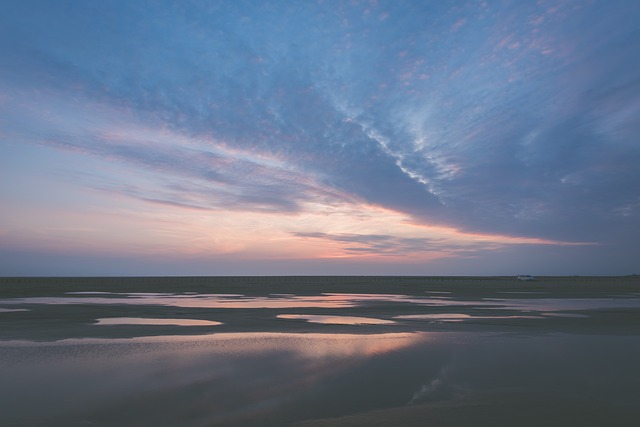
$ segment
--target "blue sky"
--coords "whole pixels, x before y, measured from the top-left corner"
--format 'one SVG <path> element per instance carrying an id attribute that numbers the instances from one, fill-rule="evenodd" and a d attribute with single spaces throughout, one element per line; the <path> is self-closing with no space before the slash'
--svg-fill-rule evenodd
<path id="1" fill-rule="evenodd" d="M 640 3 L 633 1 L 136 1 L 4 1 L 0 28 L 0 275 L 364 274 L 636 274 L 640 250 Z"/>

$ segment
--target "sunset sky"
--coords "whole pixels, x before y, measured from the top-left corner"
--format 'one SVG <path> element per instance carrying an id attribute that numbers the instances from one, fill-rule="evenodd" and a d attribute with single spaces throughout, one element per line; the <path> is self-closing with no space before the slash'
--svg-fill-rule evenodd
<path id="1" fill-rule="evenodd" d="M 0 16 L 0 275 L 130 275 L 407 274 L 411 275 L 614 274 L 640 273 L 640 2 L 631 0 L 505 1 L 328 0 L 306 1 L 115 1 L 3 0 Z"/>

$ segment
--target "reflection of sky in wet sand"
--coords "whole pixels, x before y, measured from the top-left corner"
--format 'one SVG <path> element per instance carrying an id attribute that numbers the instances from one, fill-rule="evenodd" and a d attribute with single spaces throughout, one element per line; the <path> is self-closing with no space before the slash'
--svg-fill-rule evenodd
<path id="1" fill-rule="evenodd" d="M 323 394 L 327 384 L 338 380 L 352 368 L 369 360 L 402 350 L 429 339 L 426 334 L 410 333 L 367 335 L 336 334 L 221 333 L 201 336 L 170 336 L 104 340 L 96 339 L 71 339 L 53 343 L 19 342 L 0 342 L 0 399 L 5 407 L 2 417 L 6 422 L 48 419 L 48 426 L 76 425 L 80 420 L 90 425 L 138 426 L 142 425 L 171 426 L 284 425 L 279 419 L 307 413 L 320 415 L 327 408 L 299 397 Z M 276 417 L 270 425 L 264 422 L 264 416 Z"/>
<path id="2" fill-rule="evenodd" d="M 154 349 L 177 350 L 182 349 L 197 353 L 198 351 L 229 354 L 234 353 L 258 354 L 285 351 L 308 358 L 325 357 L 357 357 L 370 356 L 400 349 L 434 338 L 428 333 L 423 332 L 368 334 L 320 333 L 286 333 L 266 332 L 230 333 L 221 333 L 201 335 L 183 335 L 149 336 L 130 338 L 103 339 L 99 338 L 79 338 L 67 339 L 54 342 L 38 342 L 18 340 L 8 341 L 0 341 L 0 349 L 9 347 L 32 348 L 69 348 L 77 346 L 99 346 L 105 349 L 128 352 L 135 348 L 148 346 Z"/>
<path id="3" fill-rule="evenodd" d="M 71 295 L 116 295 L 116 293 L 100 291 L 75 291 L 73 292 L 66 292 L 66 294 Z"/>
<path id="4" fill-rule="evenodd" d="M 54 305 L 67 304 L 119 304 L 142 305 L 163 305 L 179 307 L 209 308 L 349 308 L 373 302 L 386 302 L 424 304 L 453 304 L 454 302 L 445 301 L 443 297 L 416 297 L 394 294 L 364 294 L 342 293 L 325 293 L 320 295 L 302 296 L 290 294 L 274 294 L 267 296 L 248 296 L 237 294 L 191 294 L 151 293 L 120 293 L 92 292 L 85 295 L 101 294 L 110 296 L 37 297 L 8 299 L 0 302 L 10 304 L 50 304 Z M 68 294 L 83 295 L 78 292 Z"/>
<path id="5" fill-rule="evenodd" d="M 542 298 L 520 299 L 501 299 L 485 298 L 484 303 L 489 305 L 494 304 L 505 308 L 514 309 L 548 311 L 575 310 L 609 309 L 616 308 L 640 308 L 640 298 L 618 299 L 620 298 Z"/>
<path id="6" fill-rule="evenodd" d="M 119 317 L 117 318 L 109 318 L 97 319 L 97 325 L 163 325 L 186 326 L 212 326 L 221 325 L 221 322 L 212 321 L 195 319 L 180 319 L 158 318 L 145 318 L 123 317 Z"/>
<path id="7" fill-rule="evenodd" d="M 371 325 L 392 324 L 396 323 L 394 321 L 365 317 L 345 316 L 323 315 L 288 314 L 282 314 L 277 316 L 277 318 L 299 320 L 305 320 L 311 323 L 344 325 Z"/>
<path id="8" fill-rule="evenodd" d="M 180 295 L 166 294 L 162 295 L 137 294 L 125 297 L 116 296 L 112 297 L 37 297 L 7 300 L 3 300 L 2 303 L 13 304 L 40 304 L 63 305 L 94 304 L 156 305 L 189 308 L 346 308 L 355 306 L 355 301 L 347 298 L 328 296 L 285 296 L 251 297 L 239 295 L 216 295 L 212 294 Z"/>
<path id="9" fill-rule="evenodd" d="M 628 379 L 640 347 L 639 337 L 609 338 L 601 336 L 577 337 L 565 333 L 561 338 L 513 326 L 522 323 L 507 319 L 576 318 L 572 321 L 532 320 L 525 325 L 579 324 L 582 317 L 598 318 L 592 309 L 640 307 L 640 298 L 543 298 L 538 295 L 499 295 L 495 298 L 480 298 L 475 295 L 433 293 L 421 295 L 342 293 L 311 295 L 279 294 L 264 295 L 171 293 L 92 293 L 0 300 L 4 310 L 46 310 L 38 304 L 62 305 L 45 312 L 53 317 L 70 313 L 65 327 L 79 324 L 78 337 L 161 333 L 165 336 L 125 338 L 69 338 L 45 343 L 30 341 L 0 341 L 0 400 L 6 408 L 1 417 L 11 425 L 71 426 L 84 424 L 136 427 L 141 425 L 194 427 L 209 426 L 282 426 L 296 420 L 333 417 L 389 407 L 465 398 L 467 393 L 504 387 L 545 387 L 568 395 L 613 396 L 623 403 L 640 397 L 640 391 Z M 486 332 L 501 321 L 527 340 Z M 329 330 L 337 333 L 246 333 L 224 331 L 263 330 Z M 208 335 L 183 336 L 200 330 L 186 327 L 208 325 Z M 396 330 L 436 330 L 441 332 L 369 333 Z M 474 333 L 451 333 L 445 331 L 464 328 L 465 321 Z M 432 327 L 433 322 L 460 322 L 454 325 Z M 593 376 L 593 366 L 607 366 Z M 198 308 L 203 310 L 179 310 L 172 307 Z M 225 323 L 196 320 L 203 317 Z M 366 332 L 348 335 L 337 331 Z M 85 307 L 63 307 L 82 303 Z M 231 309 L 227 311 L 209 311 L 205 309 Z M 630 346 L 632 353 L 619 351 Z M 14 317 L 27 317 L 33 314 L 18 314 Z"/>
<path id="10" fill-rule="evenodd" d="M 495 293 L 502 294 L 527 294 L 534 295 L 547 294 L 547 292 L 545 291 L 498 291 Z"/>
<path id="11" fill-rule="evenodd" d="M 248 296 L 236 294 L 194 294 L 150 293 L 102 293 L 94 292 L 81 294 L 77 292 L 73 296 L 17 298 L 0 300 L 0 304 L 8 305 L 25 304 L 72 305 L 83 304 L 96 304 L 150 305 L 189 308 L 254 309 L 313 308 L 328 308 L 337 309 L 373 306 L 379 304 L 393 304 L 441 307 L 469 307 L 549 312 L 568 310 L 583 310 L 625 308 L 640 308 L 640 298 L 635 296 L 611 298 L 498 298 L 464 299 L 448 296 L 413 296 L 394 294 L 327 293 L 319 295 L 306 295 L 276 294 L 265 296 Z"/>
<path id="12" fill-rule="evenodd" d="M 282 426 L 296 420 L 332 417 L 377 409 L 465 398 L 468 394 L 511 387 L 515 384 L 524 389 L 608 399 L 620 403 L 633 402 L 640 396 L 638 372 L 634 368 L 640 343 L 637 337 L 571 336 L 538 335 L 525 340 L 505 335 L 478 333 L 321 334 L 239 333 L 223 333 L 188 337 L 169 336 L 106 340 L 92 339 L 73 339 L 54 343 L 0 342 L 0 400 L 4 404 L 3 419 L 9 425 L 115 425 L 129 427 L 144 425 L 193 427 L 201 426 Z M 595 373 L 592 366 L 604 367 Z"/>
<path id="13" fill-rule="evenodd" d="M 584 314 L 576 313 L 553 312 L 544 312 L 543 315 L 549 317 L 555 317 L 576 318 L 588 318 L 589 316 Z"/>
<path id="14" fill-rule="evenodd" d="M 442 313 L 440 314 L 425 314 L 405 315 L 395 316 L 394 319 L 421 320 L 449 322 L 459 322 L 467 320 L 498 319 L 542 319 L 542 316 L 517 315 L 501 316 L 485 316 L 465 314 L 455 313 Z"/>
<path id="15" fill-rule="evenodd" d="M 28 309 L 14 309 L 4 308 L 0 308 L 0 313 L 16 312 L 20 312 L 29 311 Z"/>

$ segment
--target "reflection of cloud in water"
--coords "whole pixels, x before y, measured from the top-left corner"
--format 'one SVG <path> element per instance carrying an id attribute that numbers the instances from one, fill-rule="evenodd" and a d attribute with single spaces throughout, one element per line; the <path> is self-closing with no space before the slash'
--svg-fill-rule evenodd
<path id="1" fill-rule="evenodd" d="M 415 296 L 392 294 L 327 293 L 319 295 L 310 295 L 274 294 L 267 296 L 248 296 L 236 294 L 181 294 L 159 293 L 126 293 L 101 295 L 95 291 L 84 295 L 77 293 L 73 296 L 17 298 L 0 300 L 0 304 L 6 305 L 29 304 L 72 305 L 83 304 L 110 305 L 115 304 L 144 306 L 149 305 L 191 308 L 248 309 L 320 308 L 346 309 L 358 307 L 369 307 L 380 304 L 415 305 L 430 307 L 457 307 L 501 309 L 546 312 L 577 310 L 628 308 L 640 308 L 640 297 L 619 298 L 498 298 L 458 299 L 446 296 Z"/>
<path id="2" fill-rule="evenodd" d="M 247 296 L 235 294 L 182 294 L 160 293 L 99 293 L 112 296 L 90 296 L 98 292 L 92 292 L 84 296 L 60 297 L 41 297 L 19 298 L 0 300 L 0 303 L 13 304 L 39 304 L 62 305 L 95 304 L 155 305 L 188 308 L 336 308 L 350 308 L 366 305 L 370 303 L 399 303 L 429 305 L 475 305 L 484 303 L 476 301 L 464 301 L 450 300 L 446 297 L 418 297 L 394 294 L 365 294 L 343 293 L 326 293 L 321 295 L 301 296 L 286 294 L 275 294 L 267 296 Z"/>
<path id="3" fill-rule="evenodd" d="M 437 298 L 419 298 L 402 295 L 368 294 L 327 294 L 308 296 L 299 296 L 288 294 L 276 294 L 268 296 L 248 296 L 233 294 L 192 294 L 186 295 L 162 293 L 139 293 L 117 294 L 113 293 L 111 297 L 41 297 L 19 298 L 4 300 L 0 302 L 10 304 L 40 304 L 63 305 L 88 304 L 158 305 L 189 308 L 351 308 L 371 302 L 393 302 L 427 304 L 438 304 L 441 300 Z"/>
<path id="4" fill-rule="evenodd" d="M 576 313 L 553 312 L 552 312 L 546 312 L 542 313 L 544 316 L 553 317 L 576 318 L 589 318 L 589 316 L 584 314 Z"/>
<path id="5" fill-rule="evenodd" d="M 640 308 L 640 298 L 630 298 L 626 299 L 612 298 L 542 298 L 520 299 L 500 299 L 486 298 L 483 300 L 490 304 L 496 304 L 509 309 L 535 310 L 542 311 L 582 310 L 599 309 L 632 308 Z"/>
<path id="6" fill-rule="evenodd" d="M 275 417 L 274 425 L 283 425 L 277 421 L 278 417 L 290 417 L 300 413 L 322 413 L 326 408 L 310 402 L 306 408 L 298 405 L 301 395 L 323 394 L 325 383 L 337 380 L 351 368 L 373 357 L 380 357 L 409 347 L 428 338 L 426 334 L 407 333 L 370 335 L 339 334 L 222 333 L 202 336 L 178 337 L 172 336 L 109 340 L 103 339 L 72 339 L 54 343 L 0 343 L 0 400 L 7 404 L 2 419 L 13 420 L 49 419 L 52 425 L 71 425 L 73 421 L 82 420 L 99 425 L 137 426 L 142 425 L 216 426 L 221 425 L 263 425 L 263 416 Z"/>
<path id="7" fill-rule="evenodd" d="M 431 401 L 460 398 L 470 393 L 469 387 L 461 384 L 453 384 L 449 378 L 449 370 L 452 365 L 450 363 L 441 368 L 437 376 L 430 381 L 422 385 L 419 390 L 414 393 L 411 399 L 408 403 L 410 405 Z"/>
<path id="8" fill-rule="evenodd" d="M 425 314 L 405 315 L 395 316 L 394 319 L 421 320 L 425 320 L 449 322 L 460 322 L 466 320 L 499 319 L 542 319 L 542 316 L 517 315 L 501 316 L 490 316 L 476 315 L 453 313 L 442 313 L 438 314 Z"/>
<path id="9" fill-rule="evenodd" d="M 49 348 L 54 347 L 67 348 L 77 346 L 99 346 L 104 349 L 112 348 L 127 351 L 136 347 L 161 348 L 165 350 L 184 350 L 194 352 L 205 349 L 214 353 L 260 355 L 258 354 L 285 351 L 307 358 L 326 357 L 362 357 L 397 350 L 430 339 L 430 334 L 424 332 L 371 334 L 353 334 L 307 333 L 303 334 L 250 332 L 251 333 L 221 333 L 202 335 L 188 335 L 146 336 L 142 337 L 106 339 L 100 338 L 76 338 L 50 342 L 20 341 L 0 341 L 0 349 L 4 347 L 30 347 Z"/>
<path id="10" fill-rule="evenodd" d="M 71 292 L 66 292 L 66 294 L 73 295 L 115 295 L 117 294 L 112 292 L 96 291 L 75 291 Z"/>
<path id="11" fill-rule="evenodd" d="M 223 323 L 214 321 L 195 319 L 181 319 L 159 318 L 145 318 L 123 317 L 119 317 L 117 318 L 107 318 L 97 319 L 97 325 L 163 325 L 186 326 L 213 326 L 220 325 Z"/>
<path id="12" fill-rule="evenodd" d="M 4 405 L 3 420 L 25 426 L 38 417 L 50 421 L 47 425 L 78 425 L 81 420 L 88 424 L 130 427 L 142 425 L 219 426 L 281 426 L 297 420 L 332 417 L 375 409 L 456 398 L 477 392 L 515 387 L 633 403 L 640 397 L 636 356 L 640 348 L 638 337 L 532 335 L 524 339 L 519 335 L 454 333 L 346 334 L 224 333 L 189 337 L 151 337 L 113 340 L 77 339 L 53 343 L 0 343 L 0 400 Z"/>
<path id="13" fill-rule="evenodd" d="M 353 300 L 322 296 L 299 296 L 287 297 L 281 296 L 259 297 L 251 297 L 239 295 L 226 295 L 204 294 L 192 295 L 138 294 L 125 297 L 42 297 L 20 298 L 0 301 L 1 303 L 14 304 L 39 304 L 62 305 L 93 304 L 101 305 L 105 304 L 148 305 L 168 306 L 186 308 L 348 308 L 356 306 Z"/>
<path id="14" fill-rule="evenodd" d="M 394 324 L 394 321 L 374 318 L 349 316 L 318 315 L 290 314 L 282 314 L 277 316 L 277 318 L 299 320 L 297 319 L 305 320 L 311 323 L 347 325 L 371 325 L 390 324 Z"/>
<path id="15" fill-rule="evenodd" d="M 455 321 L 460 321 L 477 317 L 478 316 L 467 315 L 469 314 L 447 313 L 441 313 L 439 314 L 422 314 L 406 315 L 394 316 L 395 319 L 421 320 Z"/>
<path id="16" fill-rule="evenodd" d="M 19 312 L 30 311 L 27 309 L 14 309 L 4 308 L 0 308 L 0 313 L 15 312 Z"/>

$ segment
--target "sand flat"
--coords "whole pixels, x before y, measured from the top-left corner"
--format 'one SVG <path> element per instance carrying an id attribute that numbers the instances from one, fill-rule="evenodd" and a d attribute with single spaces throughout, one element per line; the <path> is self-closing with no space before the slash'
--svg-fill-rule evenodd
<path id="1" fill-rule="evenodd" d="M 12 425 L 47 426 L 93 425 L 108 426 L 304 426 L 447 425 L 466 426 L 537 425 L 628 425 L 628 419 L 637 419 L 640 384 L 637 357 L 640 353 L 640 280 L 635 276 L 612 278 L 545 278 L 523 283 L 511 278 L 354 277 L 182 278 L 0 278 L 0 377 L 0 401 L 5 402 L 4 419 Z M 308 319 L 330 319 L 314 323 Z"/>

